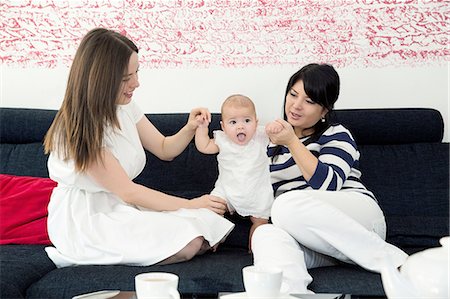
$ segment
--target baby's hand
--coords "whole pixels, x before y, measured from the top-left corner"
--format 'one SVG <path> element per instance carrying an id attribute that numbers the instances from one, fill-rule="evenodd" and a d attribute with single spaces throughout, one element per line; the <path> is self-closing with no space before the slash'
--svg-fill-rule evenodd
<path id="1" fill-rule="evenodd" d="M 296 135 L 292 125 L 285 120 L 278 119 L 271 123 L 266 126 L 266 132 L 271 142 L 275 144 L 288 146 L 292 141 L 298 141 L 298 137 Z"/>
<path id="2" fill-rule="evenodd" d="M 205 127 L 206 125 L 206 128 L 211 120 L 211 115 L 208 109 L 206 108 L 196 108 L 191 110 L 188 121 L 189 126 L 194 130 L 201 126 Z"/>
<path id="3" fill-rule="evenodd" d="M 282 131 L 283 130 L 283 126 L 278 122 L 274 121 L 275 122 L 268 123 L 265 128 L 266 132 L 268 135 L 272 134 L 276 134 Z"/>
<path id="4" fill-rule="evenodd" d="M 207 128 L 209 123 L 203 115 L 197 115 L 196 117 L 196 121 L 198 125 L 199 128 Z"/>

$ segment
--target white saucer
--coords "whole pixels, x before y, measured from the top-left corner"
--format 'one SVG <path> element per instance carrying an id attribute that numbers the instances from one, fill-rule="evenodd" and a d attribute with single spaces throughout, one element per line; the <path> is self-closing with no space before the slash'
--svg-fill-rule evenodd
<path id="1" fill-rule="evenodd" d="M 241 293 L 236 293 L 224 295 L 220 296 L 220 299 L 244 299 L 246 298 L 251 299 L 251 298 L 247 296 L 246 292 L 239 292 Z M 299 297 L 295 297 L 288 294 L 282 294 L 278 297 L 274 298 L 275 299 L 299 299 Z"/>
<path id="2" fill-rule="evenodd" d="M 119 294 L 120 292 L 120 290 L 101 290 L 103 291 L 98 291 L 90 293 L 75 296 L 71 299 L 85 299 L 83 298 L 90 299 L 104 299 L 111 298 Z"/>

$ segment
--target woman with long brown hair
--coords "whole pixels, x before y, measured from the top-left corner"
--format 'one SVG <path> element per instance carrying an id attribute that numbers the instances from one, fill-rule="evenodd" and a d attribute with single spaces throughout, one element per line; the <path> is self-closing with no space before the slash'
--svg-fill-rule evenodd
<path id="1" fill-rule="evenodd" d="M 50 177 L 58 183 L 52 194 L 48 209 L 48 232 L 54 247 L 46 248 L 48 254 L 58 267 L 74 264 L 128 264 L 139 265 L 164 264 L 184 261 L 215 247 L 232 229 L 234 225 L 222 216 L 226 210 L 226 204 L 223 199 L 209 195 L 189 200 L 169 195 L 133 182 L 145 166 L 146 158 L 144 148 L 163 160 L 170 161 L 182 152 L 192 139 L 199 124 L 197 116 L 210 120 L 211 116 L 206 108 L 193 109 L 185 126 L 173 136 L 163 136 L 132 100 L 134 90 L 139 87 L 138 74 L 138 49 L 132 41 L 117 32 L 97 27 L 86 34 L 77 50 L 70 72 L 64 100 L 44 140 L 45 151 L 49 153 L 48 168 Z"/>

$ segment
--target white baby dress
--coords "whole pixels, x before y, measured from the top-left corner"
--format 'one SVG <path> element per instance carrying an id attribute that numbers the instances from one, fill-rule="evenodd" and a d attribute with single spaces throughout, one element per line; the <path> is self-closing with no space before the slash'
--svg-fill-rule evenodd
<path id="1" fill-rule="evenodd" d="M 157 263 L 177 253 L 196 237 L 203 236 L 212 247 L 226 237 L 235 225 L 218 214 L 206 209 L 182 209 L 170 212 L 161 212 L 142 210 L 135 206 L 127 204 L 114 194 L 109 192 L 84 173 L 75 172 L 73 161 L 64 162 L 55 153 L 51 153 L 48 161 L 49 177 L 59 183 L 53 191 L 48 208 L 48 231 L 50 239 L 55 247 L 47 247 L 46 251 L 51 260 L 59 267 L 88 264 L 121 264 L 146 266 Z M 145 154 L 135 124 L 145 115 L 132 101 L 129 105 L 118 105 L 117 112 L 121 130 L 109 128 L 105 133 L 104 146 L 109 149 L 125 170 L 129 177 L 133 179 L 143 170 L 146 162 Z"/>
<path id="2" fill-rule="evenodd" d="M 245 145 L 240 145 L 233 142 L 220 130 L 214 131 L 214 140 L 219 149 L 219 153 L 217 157 L 219 170 L 219 176 L 211 193 L 213 195 L 226 199 L 230 209 L 235 211 L 242 216 L 253 216 L 259 218 L 269 219 L 270 211 L 274 198 L 270 177 L 269 162 L 266 151 L 269 140 L 263 127 L 259 125 L 252 139 Z"/>

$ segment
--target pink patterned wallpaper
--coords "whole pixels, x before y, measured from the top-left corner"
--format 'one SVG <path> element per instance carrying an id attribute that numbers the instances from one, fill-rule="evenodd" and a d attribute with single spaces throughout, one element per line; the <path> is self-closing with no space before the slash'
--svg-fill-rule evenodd
<path id="1" fill-rule="evenodd" d="M 299 65 L 314 61 L 331 63 L 339 67 L 379 67 L 395 65 L 421 66 L 426 65 L 446 64 L 449 60 L 450 12 L 450 0 L 242 0 L 161 0 L 157 1 L 127 0 L 0 0 L 0 58 L 3 65 L 50 68 L 61 65 L 69 65 L 81 38 L 88 30 L 97 27 L 107 27 L 125 33 L 135 41 L 140 49 L 141 66 L 150 68 L 183 67 L 205 68 L 214 66 L 233 67 L 280 65 Z"/>

